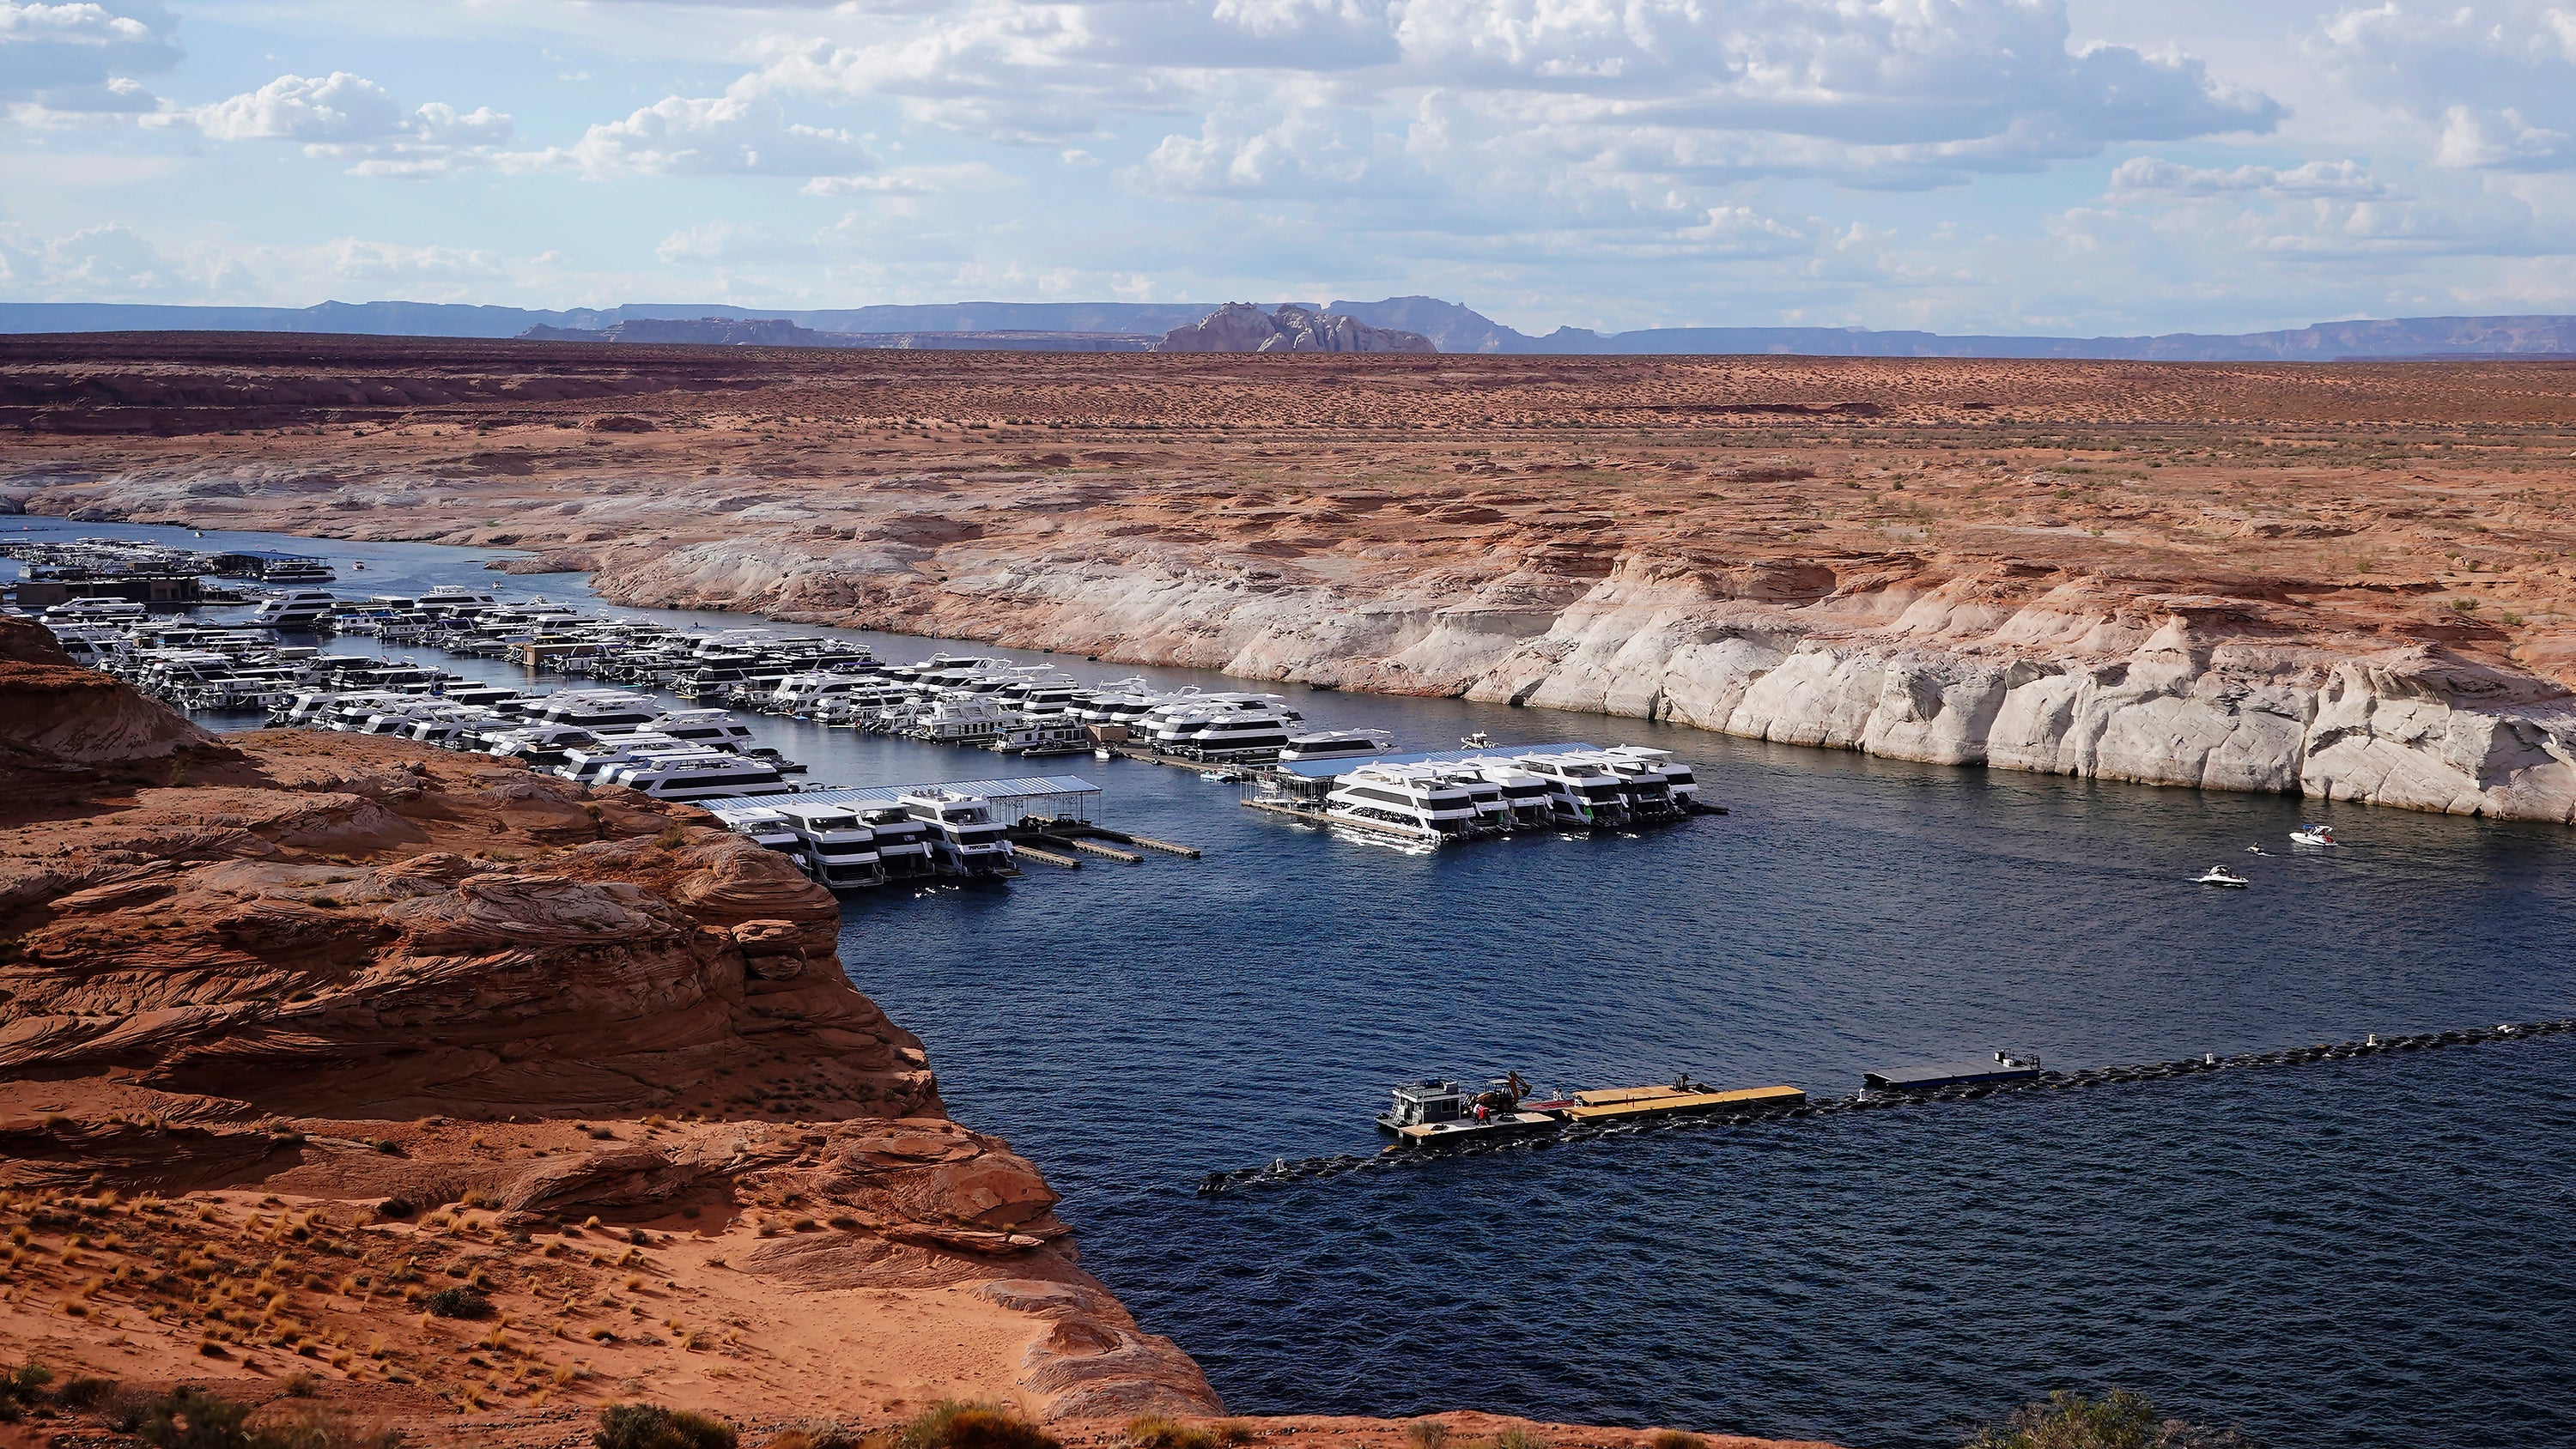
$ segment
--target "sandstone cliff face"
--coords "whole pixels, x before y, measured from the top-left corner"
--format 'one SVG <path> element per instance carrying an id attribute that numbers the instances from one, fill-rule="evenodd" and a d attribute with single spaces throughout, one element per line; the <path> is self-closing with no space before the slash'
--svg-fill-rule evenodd
<path id="1" fill-rule="evenodd" d="M 1349 316 L 1317 312 L 1290 303 L 1269 314 L 1252 304 L 1229 303 L 1194 324 L 1171 330 L 1152 350 L 1169 353 L 1373 353 L 1434 354 L 1438 349 L 1427 339 L 1415 333 L 1371 327 Z"/>
<path id="2" fill-rule="evenodd" d="M 1259 563 L 1213 570 L 1151 547 L 1006 560 L 965 568 L 966 543 L 928 558 L 828 555 L 745 540 L 611 562 L 595 582 L 612 599 L 755 609 L 794 618 L 985 638 L 1127 662 L 1163 663 L 1381 692 L 1437 694 L 1679 722 L 1726 733 L 1914 760 L 2205 788 L 2283 792 L 2452 813 L 2576 823 L 2576 698 L 2545 680 L 2460 658 L 2436 642 L 2327 635 L 2258 599 L 2162 593 L 2112 580 L 1995 570 L 1956 575 L 1913 558 L 1711 564 L 1637 552 L 1609 556 L 1597 581 L 1460 568 L 1357 588 L 1291 580 Z M 782 566 L 797 580 L 788 598 L 775 592 Z"/>
<path id="3" fill-rule="evenodd" d="M 2576 822 L 2576 708 L 2565 694 L 2526 678 L 2451 658 L 2432 645 L 2287 643 L 2237 600 L 2144 594 L 2104 598 L 2099 587 L 2067 582 L 2023 598 L 1998 598 L 1962 579 L 1896 597 L 1826 598 L 1804 609 L 1710 599 L 1695 589 L 1645 585 L 1630 567 L 1563 612 L 1545 632 L 1486 662 L 1471 647 L 1454 658 L 1470 696 L 1659 718 L 1767 740 L 1867 751 L 1882 757 L 2205 788 L 2293 793 L 2443 812 Z"/>
<path id="4" fill-rule="evenodd" d="M 783 858 L 708 824 L 702 812 L 388 741 L 282 731 L 208 739 L 101 675 L 64 708 L 99 706 L 128 748 L 120 758 L 55 714 L 0 722 L 0 1033 L 0 1189 L 49 1195 L 86 1186 L 169 1195 L 237 1190 L 325 1215 L 390 1200 L 489 1208 L 499 1230 L 604 1219 L 634 1233 L 699 1316 L 733 1322 L 832 1311 L 863 1352 L 872 1305 L 892 1295 L 986 1293 L 957 1336 L 980 1345 L 958 1360 L 964 1380 L 1048 1416 L 1219 1409 L 1202 1375 L 1169 1341 L 1148 1335 L 1079 1267 L 1044 1179 L 1003 1144 L 947 1121 L 922 1046 L 847 982 L 837 957 L 838 907 Z M 28 624 L 0 621 L 0 694 L 74 674 Z M 16 1292 L 0 1305 L 0 1356 L 84 1325 Z M 542 1314 L 561 1277 L 549 1264 L 492 1262 L 487 1274 L 510 1313 Z M 133 1303 L 156 1337 L 221 1329 L 223 1316 L 145 1297 Z M 424 1342 L 407 1373 L 451 1373 Z M 403 1211 L 379 1231 L 431 1237 Z M 789 1380 L 798 1361 L 782 1349 L 765 1363 Z M 380 1328 L 409 1324 L 398 1298 Z M 828 1366 L 834 1344 L 798 1350 Z M 88 1352 L 77 1335 L 51 1357 Z"/>

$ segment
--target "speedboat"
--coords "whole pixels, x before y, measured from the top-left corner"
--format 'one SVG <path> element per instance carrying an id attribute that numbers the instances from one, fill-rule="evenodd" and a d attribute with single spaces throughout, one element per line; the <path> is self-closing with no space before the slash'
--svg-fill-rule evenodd
<path id="1" fill-rule="evenodd" d="M 2335 846 L 2341 843 L 2335 839 L 2330 825 L 2306 824 L 2296 831 L 2290 833 L 2290 838 L 2294 843 L 2316 846 Z"/>
<path id="2" fill-rule="evenodd" d="M 2192 881 L 2197 884 L 2235 888 L 2243 888 L 2249 885 L 2248 879 L 2230 871 L 2223 866 L 2213 866 L 2208 872 Z"/>

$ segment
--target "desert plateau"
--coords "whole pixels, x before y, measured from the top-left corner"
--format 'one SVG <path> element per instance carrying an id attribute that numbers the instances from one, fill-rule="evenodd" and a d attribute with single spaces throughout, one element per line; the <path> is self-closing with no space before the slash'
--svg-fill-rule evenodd
<path id="1" fill-rule="evenodd" d="M 1852 358 L 864 353 L 466 341 L 113 334 L 0 341 L 0 488 L 27 513 L 510 549 L 510 571 L 589 571 L 603 597 L 1225 670 L 1248 678 L 1591 710 L 1906 759 L 2540 820 L 2576 821 L 2576 364 L 2532 359 L 2264 365 Z"/>

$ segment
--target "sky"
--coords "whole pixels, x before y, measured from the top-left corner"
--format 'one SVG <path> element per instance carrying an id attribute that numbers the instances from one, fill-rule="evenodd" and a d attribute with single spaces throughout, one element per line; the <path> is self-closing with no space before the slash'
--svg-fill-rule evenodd
<path id="1" fill-rule="evenodd" d="M 2344 5 L 2272 0 L 869 0 L 817 4 L 677 0 L 0 0 L 0 300 L 264 304 L 410 299 L 557 308 L 671 301 L 802 308 L 964 300 L 1205 301 L 1443 296 L 1515 326 L 1824 325 L 1995 333 L 2237 332 L 2359 316 L 2576 312 L 2576 0 Z"/>

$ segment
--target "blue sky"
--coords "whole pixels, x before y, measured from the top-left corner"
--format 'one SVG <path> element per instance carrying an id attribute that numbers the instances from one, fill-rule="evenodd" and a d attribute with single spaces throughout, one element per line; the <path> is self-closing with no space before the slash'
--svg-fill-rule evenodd
<path id="1" fill-rule="evenodd" d="M 0 0 L 0 299 L 300 304 L 398 298 L 558 307 L 669 300 L 808 307 L 935 301 L 1445 296 L 1520 327 L 1815 324 L 1999 332 L 2239 331 L 2350 316 L 2576 311 L 2576 2 L 2337 5 L 2269 0 L 905 0 L 763 4 L 718 0 Z"/>

